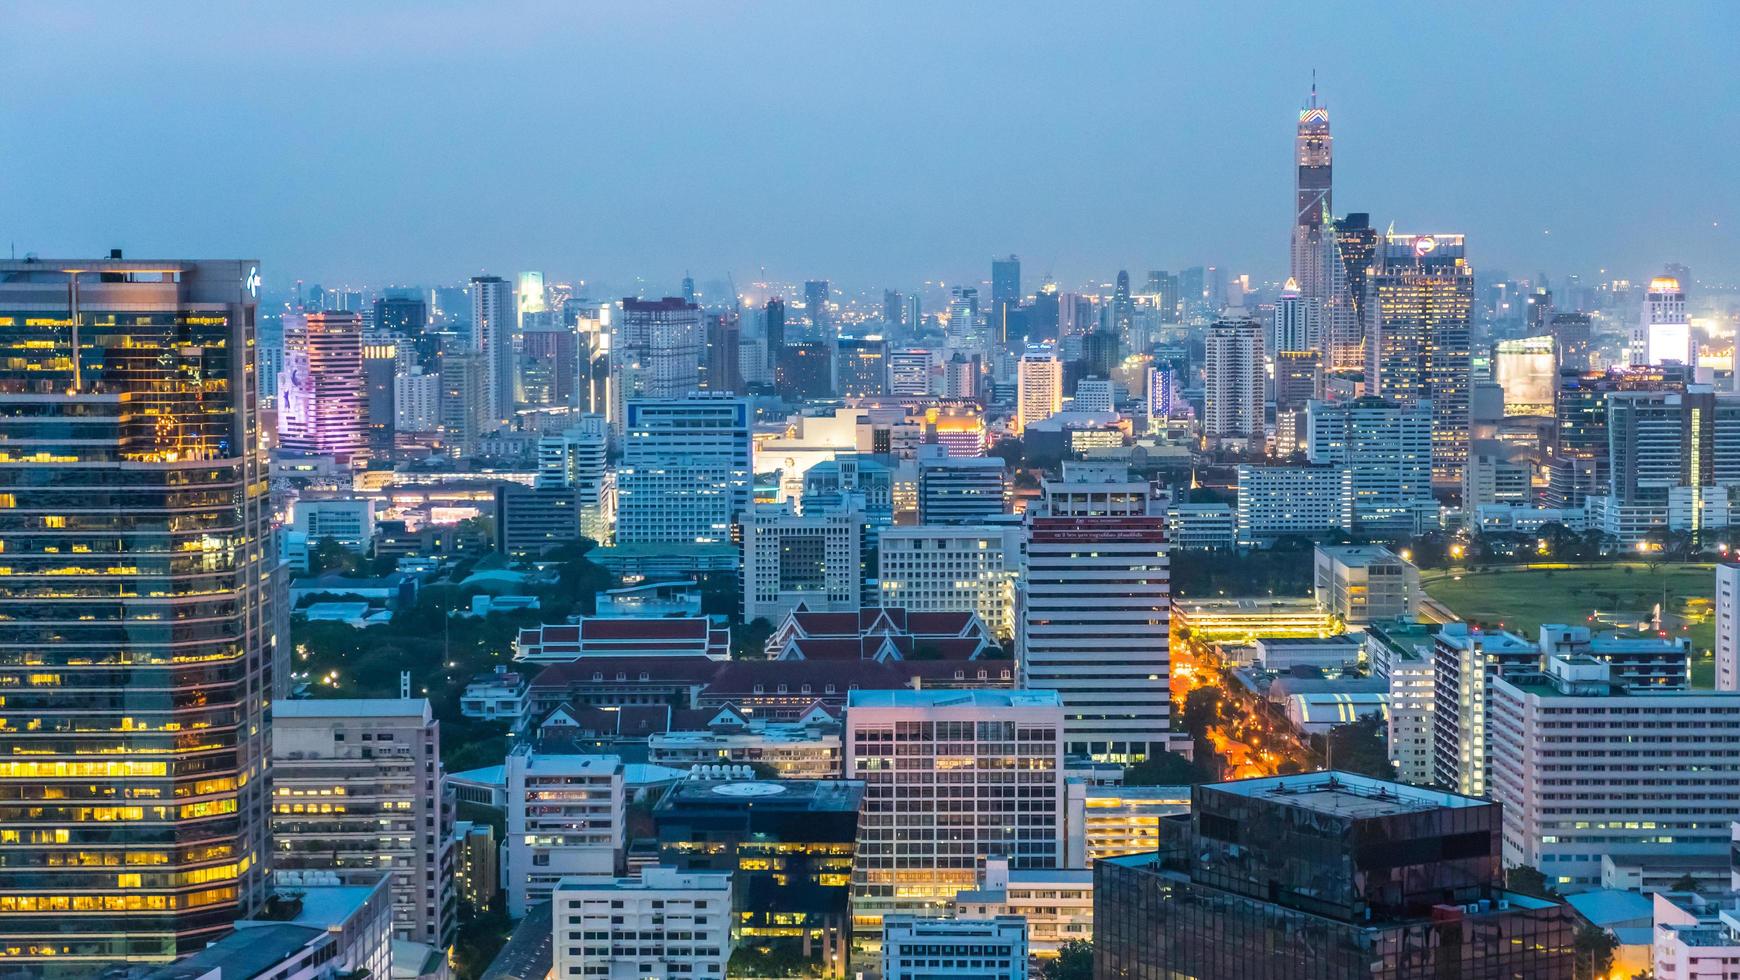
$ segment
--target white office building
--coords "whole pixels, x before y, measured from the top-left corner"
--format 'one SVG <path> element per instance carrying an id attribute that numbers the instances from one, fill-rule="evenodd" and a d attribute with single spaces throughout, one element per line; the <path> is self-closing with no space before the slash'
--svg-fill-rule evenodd
<path id="1" fill-rule="evenodd" d="M 633 877 L 574 877 L 561 880 L 552 894 L 554 927 L 552 956 L 554 980 L 647 980 L 651 978 L 722 979 L 732 950 L 732 877 L 727 872 L 683 871 L 671 867 L 649 866 Z"/>
<path id="2" fill-rule="evenodd" d="M 959 892 L 977 887 L 979 861 L 989 857 L 1007 857 L 1012 868 L 1056 868 L 1065 860 L 1066 824 L 1062 742 L 1063 704 L 1053 691 L 972 689 L 858 690 L 848 692 L 845 741 L 847 778 L 866 783 L 852 876 L 852 901 L 856 932 L 874 937 L 884 916 L 903 913 L 945 915 Z"/>
<path id="3" fill-rule="evenodd" d="M 1405 619 L 1411 621 L 1417 616 L 1423 595 L 1418 568 L 1381 545 L 1328 545 L 1318 544 L 1314 553 L 1314 598 L 1320 608 L 1338 617 L 1345 625 L 1354 626 Z"/>
<path id="4" fill-rule="evenodd" d="M 601 545 L 610 545 L 616 514 L 616 476 L 607 463 L 608 427 L 602 415 L 583 415 L 578 417 L 577 424 L 557 434 L 543 436 L 538 443 L 538 468 L 534 485 L 538 489 L 567 488 L 575 491 L 582 535 Z"/>
<path id="5" fill-rule="evenodd" d="M 1715 662 L 1715 686 L 1717 690 L 1728 691 L 1740 690 L 1740 563 L 1724 562 L 1716 565 L 1714 606 L 1716 619 Z"/>
<path id="6" fill-rule="evenodd" d="M 701 309 L 680 297 L 667 297 L 657 300 L 623 299 L 621 314 L 612 325 L 610 354 L 611 422 L 614 430 L 621 433 L 627 421 L 628 401 L 679 399 L 701 388 L 701 370 L 706 357 L 706 333 Z"/>
<path id="7" fill-rule="evenodd" d="M 800 513 L 794 501 L 753 506 L 743 515 L 743 622 L 750 623 L 760 618 L 776 624 L 801 603 L 813 612 L 856 612 L 861 606 L 861 550 L 865 520 L 861 496 L 847 494 L 841 507 L 811 507 Z"/>
<path id="8" fill-rule="evenodd" d="M 306 498 L 298 498 L 291 506 L 292 517 L 289 529 L 305 536 L 311 547 L 323 539 L 332 539 L 348 550 L 361 553 L 369 549 L 375 529 L 375 500 L 366 498 Z"/>
<path id="9" fill-rule="evenodd" d="M 989 858 L 983 863 L 977 888 L 956 895 L 953 912 L 955 920 L 992 920 L 1013 916 L 1027 922 L 1030 955 L 1043 959 L 1055 958 L 1061 946 L 1072 941 L 1091 942 L 1093 938 L 1093 872 L 1091 868 L 1043 869 L 1011 869 L 1006 858 Z"/>
<path id="10" fill-rule="evenodd" d="M 1297 467 L 1240 465 L 1237 469 L 1236 510 L 1237 540 L 1240 546 L 1267 547 L 1283 536 L 1309 536 L 1351 525 L 1353 508 L 1352 475 L 1348 469 L 1337 467 Z"/>
<path id="11" fill-rule="evenodd" d="M 618 467 L 616 544 L 729 544 L 733 525 L 750 503 L 754 459 L 750 433 L 751 410 L 747 399 L 699 392 L 681 399 L 632 401 L 627 404 L 623 454 Z"/>
<path id="12" fill-rule="evenodd" d="M 987 920 L 956 920 L 905 915 L 887 919 L 882 936 L 882 980 L 1027 980 L 1028 976 L 1028 921 L 1018 916 L 1003 916 Z"/>
<path id="13" fill-rule="evenodd" d="M 1490 748 L 1488 722 L 1490 696 L 1495 678 L 1507 672 L 1538 672 L 1542 658 L 1536 645 L 1505 631 L 1487 631 L 1459 622 L 1444 624 L 1434 636 L 1433 783 L 1470 796 L 1485 796 L 1489 787 Z"/>
<path id="14" fill-rule="evenodd" d="M 1114 384 L 1110 379 L 1098 378 L 1084 378 L 1079 381 L 1071 401 L 1071 411 L 1097 413 L 1113 413 L 1115 409 Z"/>
<path id="15" fill-rule="evenodd" d="M 1022 687 L 1058 691 L 1065 706 L 1065 735 L 1070 755 L 1087 754 L 1104 761 L 1131 762 L 1165 749 L 1170 730 L 1169 649 L 1170 593 L 1166 521 L 1146 482 L 1131 479 L 1123 468 L 1065 462 L 1061 480 L 1044 482 L 1042 499 L 1028 508 L 1026 520 L 1027 546 L 1018 594 L 1017 655 Z"/>
<path id="16" fill-rule="evenodd" d="M 879 531 L 878 586 L 881 604 L 917 612 L 976 612 L 990 633 L 1006 644 L 1014 635 L 1015 584 L 1020 572 L 1022 531 L 1018 525 L 967 525 L 898 526 Z"/>
<path id="17" fill-rule="evenodd" d="M 1349 532 L 1370 535 L 1411 535 L 1437 523 L 1437 506 L 1431 490 L 1432 409 L 1428 403 L 1395 403 L 1376 398 L 1363 398 L 1350 402 L 1308 401 L 1306 451 L 1310 464 L 1345 469 L 1349 475 Z"/>
<path id="18" fill-rule="evenodd" d="M 622 869 L 625 851 L 625 801 L 623 761 L 618 756 L 537 754 L 529 744 L 520 744 L 507 756 L 504 767 L 506 826 L 504 873 L 510 916 L 523 917 L 530 906 L 547 899 L 563 877 L 586 875 L 615 875 Z"/>
<path id="19" fill-rule="evenodd" d="M 1019 436 L 1030 424 L 1047 419 L 1062 409 L 1063 381 L 1062 365 L 1054 351 L 1045 349 L 1025 352 L 1017 364 L 1017 409 L 1013 424 L 1014 431 Z"/>
<path id="20" fill-rule="evenodd" d="M 1493 681 L 1490 704 L 1491 768 L 1489 786 L 1493 799 L 1504 804 L 1504 862 L 1536 867 L 1561 891 L 1601 887 L 1603 855 L 1647 851 L 1659 855 L 1726 854 L 1735 813 L 1740 813 L 1740 762 L 1740 691 L 1676 691 L 1641 693 L 1613 682 L 1610 665 L 1589 656 L 1548 657 L 1545 671 L 1511 672 Z"/>
<path id="21" fill-rule="evenodd" d="M 952 455 L 941 445 L 920 446 L 917 460 L 918 478 L 918 520 L 920 524 L 976 523 L 1010 512 L 1013 488 L 1003 460 L 994 456 L 971 457 Z"/>
<path id="22" fill-rule="evenodd" d="M 488 418 L 495 424 L 505 423 L 514 415 L 517 397 L 517 357 L 515 349 L 515 335 L 518 329 L 517 300 L 513 282 L 495 276 L 478 276 L 470 280 L 472 310 L 470 351 L 486 356 Z"/>

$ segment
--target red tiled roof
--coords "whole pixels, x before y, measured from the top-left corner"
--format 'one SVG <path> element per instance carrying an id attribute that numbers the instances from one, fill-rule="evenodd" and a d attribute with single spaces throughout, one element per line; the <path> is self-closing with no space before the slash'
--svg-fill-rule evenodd
<path id="1" fill-rule="evenodd" d="M 665 619 L 609 619 L 587 618 L 580 624 L 579 633 L 586 640 L 702 640 L 708 636 L 708 620 L 699 618 Z M 546 627 L 547 631 L 561 627 Z"/>

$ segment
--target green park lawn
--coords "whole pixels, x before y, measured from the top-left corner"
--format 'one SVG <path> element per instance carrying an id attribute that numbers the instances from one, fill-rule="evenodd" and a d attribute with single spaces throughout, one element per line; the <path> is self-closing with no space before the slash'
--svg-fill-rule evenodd
<path id="1" fill-rule="evenodd" d="M 1569 568 L 1532 568 L 1477 571 L 1458 569 L 1431 571 L 1421 575 L 1426 592 L 1465 620 L 1505 629 L 1535 640 L 1539 626 L 1546 623 L 1583 624 L 1602 629 L 1637 629 L 1635 624 L 1648 622 L 1657 603 L 1662 603 L 1663 629 L 1691 638 L 1693 650 L 1693 686 L 1709 688 L 1713 683 L 1714 620 L 1711 603 L 1714 587 L 1713 566 L 1707 564 L 1627 563 Z"/>

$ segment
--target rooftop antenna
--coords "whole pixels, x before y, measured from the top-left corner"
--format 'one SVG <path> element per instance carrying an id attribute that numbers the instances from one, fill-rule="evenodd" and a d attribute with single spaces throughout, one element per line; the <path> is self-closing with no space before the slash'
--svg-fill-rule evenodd
<path id="1" fill-rule="evenodd" d="M 1317 92 L 1316 69 L 1312 68 L 1312 80 L 1310 97 L 1311 99 L 1311 108 L 1317 107 Z"/>

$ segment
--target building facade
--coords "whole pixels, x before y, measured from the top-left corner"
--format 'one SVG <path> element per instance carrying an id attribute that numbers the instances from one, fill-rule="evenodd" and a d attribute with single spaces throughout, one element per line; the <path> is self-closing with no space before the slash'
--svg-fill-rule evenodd
<path id="1" fill-rule="evenodd" d="M 729 396 L 696 394 L 686 398 L 632 401 L 627 404 L 623 453 L 617 472 L 617 506 L 616 543 L 714 544 L 731 541 L 733 526 L 750 503 L 753 468 L 749 401 Z"/>
<path id="2" fill-rule="evenodd" d="M 914 612 L 976 612 L 988 630 L 1003 643 L 1011 642 L 1014 632 L 1015 585 L 1020 571 L 1022 535 L 1018 525 L 964 525 L 944 526 L 921 525 L 883 528 L 878 535 L 878 587 L 882 605 L 903 607 Z"/>
<path id="3" fill-rule="evenodd" d="M 559 978 L 600 978 L 604 980 L 640 980 L 651 977 L 723 977 L 731 954 L 732 876 L 724 873 L 690 872 L 656 866 L 644 868 L 636 877 L 572 877 L 558 882 L 552 893 L 554 925 L 552 975 Z"/>
<path id="4" fill-rule="evenodd" d="M 519 918 L 532 906 L 550 897 L 561 879 L 570 876 L 612 876 L 622 871 L 625 848 L 625 796 L 622 760 L 615 756 L 542 754 L 523 742 L 506 757 L 504 774 L 506 813 L 505 877 L 509 915 Z"/>

